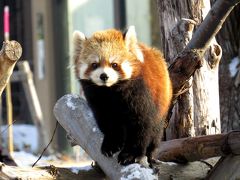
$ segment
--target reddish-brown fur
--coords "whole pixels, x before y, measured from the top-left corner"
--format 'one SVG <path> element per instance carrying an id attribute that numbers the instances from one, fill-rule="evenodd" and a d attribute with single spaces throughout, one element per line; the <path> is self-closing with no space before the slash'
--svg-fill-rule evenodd
<path id="1" fill-rule="evenodd" d="M 143 77 L 152 95 L 154 101 L 160 108 L 160 109 L 159 113 L 160 117 L 164 117 L 168 111 L 172 96 L 172 89 L 170 79 L 168 73 L 167 67 L 162 55 L 158 50 L 152 48 L 148 48 L 142 45 L 141 47 L 144 55 L 143 73 Z"/>
<path id="2" fill-rule="evenodd" d="M 139 62 L 137 63 L 135 62 L 133 78 L 137 78 L 140 74 L 143 76 L 144 80 L 150 91 L 153 99 L 155 103 L 159 108 L 159 117 L 165 117 L 168 111 L 171 102 L 172 94 L 172 88 L 170 78 L 168 72 L 166 63 L 161 52 L 156 49 L 147 47 L 143 44 L 139 44 L 140 47 L 144 55 L 144 63 Z"/>

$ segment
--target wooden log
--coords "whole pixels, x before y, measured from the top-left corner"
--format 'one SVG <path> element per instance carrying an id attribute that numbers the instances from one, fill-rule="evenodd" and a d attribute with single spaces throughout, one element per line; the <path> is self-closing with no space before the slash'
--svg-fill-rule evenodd
<path id="1" fill-rule="evenodd" d="M 107 176 L 111 179 L 117 179 L 130 177 L 134 177 L 140 180 L 148 180 L 157 179 L 157 176 L 153 174 L 153 172 L 150 168 L 143 167 L 138 164 L 132 164 L 128 166 L 122 166 L 117 162 L 116 158 L 108 158 L 103 155 L 100 150 L 103 138 L 103 135 L 98 128 L 96 122 L 90 109 L 85 100 L 77 96 L 69 95 L 65 95 L 57 102 L 54 108 L 54 114 L 58 121 L 62 126 L 74 140 L 77 144 L 81 146 L 89 155 L 92 159 L 96 161 Z"/>
<path id="2" fill-rule="evenodd" d="M 22 48 L 20 44 L 16 41 L 4 41 L 3 44 L 2 48 L 0 52 L 0 96 L 1 96 L 3 91 L 6 86 L 13 71 L 13 69 L 17 61 L 21 57 L 22 53 Z"/>
<path id="3" fill-rule="evenodd" d="M 223 156 L 231 154 L 240 155 L 240 131 L 232 131 L 227 134 L 207 135 L 208 136 L 191 137 L 185 138 L 172 140 L 163 142 L 162 143 L 158 150 L 158 159 L 162 161 L 169 161 L 182 162 L 182 163 L 200 160 L 218 156 Z"/>

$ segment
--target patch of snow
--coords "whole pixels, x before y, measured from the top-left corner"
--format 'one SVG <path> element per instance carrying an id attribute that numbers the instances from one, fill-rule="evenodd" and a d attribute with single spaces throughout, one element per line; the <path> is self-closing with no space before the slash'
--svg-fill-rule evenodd
<path id="1" fill-rule="evenodd" d="M 153 170 L 149 168 L 144 167 L 139 164 L 135 163 L 136 164 L 132 164 L 125 167 L 121 170 L 121 173 L 125 175 L 122 178 L 121 176 L 121 180 L 132 180 L 136 179 L 149 180 L 156 180 L 158 179 L 157 175 L 154 175 Z"/>
<path id="2" fill-rule="evenodd" d="M 88 165 L 87 166 L 77 167 L 71 167 L 70 169 L 73 173 L 78 174 L 79 171 L 88 171 L 93 169 L 92 166 Z"/>
<path id="3" fill-rule="evenodd" d="M 68 95 L 64 95 L 68 98 L 72 98 L 76 99 L 79 98 L 79 95 L 75 94 L 66 94 Z"/>
<path id="4" fill-rule="evenodd" d="M 231 77 L 234 77 L 238 71 L 238 66 L 240 62 L 240 61 L 239 57 L 234 57 L 231 61 L 231 63 L 229 65 L 229 69 Z"/>
<path id="5" fill-rule="evenodd" d="M 13 129 L 13 133 L 14 149 L 19 151 L 36 152 L 38 149 L 38 133 L 36 128 L 34 125 L 20 124 L 16 124 L 12 125 Z M 8 133 L 7 129 L 7 125 L 2 125 L 4 126 L 1 126 L 2 141 L 5 147 L 7 146 Z"/>
<path id="6" fill-rule="evenodd" d="M 13 152 L 12 155 L 13 158 L 16 163 L 19 167 L 27 167 L 32 166 L 32 165 L 38 158 L 38 156 L 33 155 L 33 154 L 22 151 L 18 152 Z M 47 158 L 43 156 L 39 161 L 38 160 L 37 166 L 47 166 L 50 164 L 46 161 L 50 158 Z"/>
<path id="7" fill-rule="evenodd" d="M 77 109 L 76 108 L 76 106 L 72 100 L 80 97 L 77 95 L 68 94 L 67 96 L 66 94 L 67 100 L 66 105 L 73 110 Z"/>
<path id="8" fill-rule="evenodd" d="M 94 132 L 96 132 L 97 128 L 95 127 L 91 130 Z"/>

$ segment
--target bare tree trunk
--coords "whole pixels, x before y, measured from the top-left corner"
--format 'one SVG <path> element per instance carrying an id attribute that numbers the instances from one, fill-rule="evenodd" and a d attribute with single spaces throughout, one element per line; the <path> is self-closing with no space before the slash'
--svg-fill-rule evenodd
<path id="1" fill-rule="evenodd" d="M 193 86 L 179 97 L 178 101 L 174 108 L 172 117 L 169 123 L 169 126 L 166 131 L 166 138 L 171 139 L 199 135 L 220 133 L 220 126 L 218 86 L 218 65 L 221 54 L 221 48 L 217 45 L 215 40 L 212 40 L 210 49 L 207 51 L 206 55 L 202 61 L 201 68 L 195 71 L 193 79 L 189 80 L 187 87 Z M 158 2 L 160 22 L 160 28 L 163 36 L 162 41 L 163 49 L 167 60 L 171 63 L 175 56 L 183 50 L 191 38 L 194 24 L 199 25 L 210 9 L 210 2 L 206 0 L 196 1 L 191 0 L 173 1 L 163 1 L 159 0 Z M 188 18 L 192 19 L 191 24 L 185 24 L 182 31 L 180 27 L 181 22 L 180 18 Z M 165 11 L 162 11 L 163 7 Z M 179 22 L 177 26 L 175 25 Z"/>
<path id="2" fill-rule="evenodd" d="M 231 130 L 240 129 L 240 70 L 240 25 L 239 21 L 240 17 L 240 6 L 237 6 L 230 15 L 224 24 L 217 36 L 217 39 L 223 50 L 223 54 L 219 70 L 219 75 L 220 97 L 220 107 L 222 128 L 222 132 L 227 132 Z"/>

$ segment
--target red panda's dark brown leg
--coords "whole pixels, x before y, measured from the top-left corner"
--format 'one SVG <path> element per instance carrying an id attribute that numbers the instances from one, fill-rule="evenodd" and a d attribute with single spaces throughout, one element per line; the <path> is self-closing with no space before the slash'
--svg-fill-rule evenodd
<path id="1" fill-rule="evenodd" d="M 123 148 L 124 138 L 123 130 L 122 132 L 120 129 L 115 129 L 111 132 L 113 133 L 109 134 L 105 133 L 101 148 L 102 154 L 103 154 L 108 157 L 112 157 L 114 153 L 115 153 L 119 151 Z"/>
<path id="2" fill-rule="evenodd" d="M 135 162 L 136 159 L 140 159 L 144 156 L 146 155 L 146 151 L 148 146 L 150 142 L 150 137 L 148 133 L 146 132 L 149 132 L 146 127 L 148 126 L 139 125 L 141 126 L 139 127 L 130 127 L 127 131 L 127 135 L 124 147 L 118 156 L 118 160 L 120 164 L 125 165 L 127 165 Z"/>
<path id="3" fill-rule="evenodd" d="M 157 148 L 159 148 L 162 138 L 163 134 L 164 126 L 163 122 L 165 121 L 160 121 L 160 123 L 157 123 L 159 124 L 153 126 L 153 131 L 152 129 L 153 133 L 152 131 L 153 136 L 151 138 L 151 142 L 147 148 L 146 156 L 148 157 L 148 161 L 150 165 L 151 168 L 152 164 L 156 164 L 156 158 L 157 152 Z"/>

